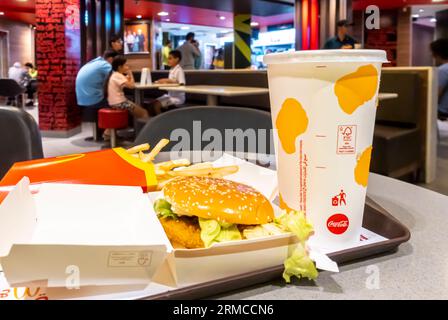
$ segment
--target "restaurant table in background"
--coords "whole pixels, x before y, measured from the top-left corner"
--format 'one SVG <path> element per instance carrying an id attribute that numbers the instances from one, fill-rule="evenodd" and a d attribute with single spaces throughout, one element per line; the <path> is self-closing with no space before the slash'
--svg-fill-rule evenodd
<path id="1" fill-rule="evenodd" d="M 368 196 L 411 230 L 411 239 L 399 247 L 397 251 L 363 259 L 340 265 L 340 273 L 321 272 L 314 284 L 305 280 L 286 285 L 280 277 L 276 280 L 219 295 L 212 298 L 225 299 L 358 299 L 448 299 L 448 287 L 445 283 L 448 276 L 447 262 L 448 258 L 448 235 L 446 228 L 448 197 L 420 187 L 391 178 L 371 173 L 369 179 Z M 153 282 L 144 289 L 131 286 L 118 286 L 111 288 L 93 287 L 76 290 L 64 290 L 63 298 L 139 299 L 175 289 Z M 250 154 L 245 158 L 258 160 L 265 164 L 274 163 L 275 159 L 274 155 L 258 155 Z M 166 161 L 174 154 L 162 151 L 157 157 L 157 161 Z M 57 289 L 47 289 L 49 295 L 60 296 Z M 198 156 L 191 152 L 191 159 L 204 157 L 204 152 Z M 215 158 L 220 157 L 216 153 Z"/>
<path id="2" fill-rule="evenodd" d="M 180 85 L 176 84 L 159 84 L 155 83 L 142 85 L 140 83 L 136 83 L 134 90 L 135 103 L 138 105 L 142 105 L 142 103 L 144 99 L 144 91 L 147 90 L 156 89 L 160 89 L 162 86 L 166 88 L 161 90 L 167 90 L 171 88 L 172 87 L 177 87 Z"/>
<path id="3" fill-rule="evenodd" d="M 207 96 L 207 106 L 214 106 L 218 105 L 218 97 L 221 96 L 233 97 L 238 96 L 243 96 L 263 94 L 268 94 L 269 92 L 268 88 L 251 87 L 229 86 L 205 85 L 193 85 L 189 86 L 180 86 L 173 88 L 162 86 L 158 89 L 165 90 L 178 91 L 188 93 L 199 94 L 203 94 Z"/>
<path id="4" fill-rule="evenodd" d="M 378 98 L 380 101 L 385 100 L 394 99 L 398 98 L 398 94 L 396 93 L 379 93 L 378 96 Z"/>

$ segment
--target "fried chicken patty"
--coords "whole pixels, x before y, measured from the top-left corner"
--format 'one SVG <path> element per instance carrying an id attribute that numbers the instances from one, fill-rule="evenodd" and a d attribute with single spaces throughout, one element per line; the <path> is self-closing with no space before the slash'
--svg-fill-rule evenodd
<path id="1" fill-rule="evenodd" d="M 198 217 L 192 217 L 182 216 L 177 219 L 169 217 L 158 217 L 164 229 L 166 234 L 172 245 L 176 248 L 188 248 L 186 249 L 204 248 L 204 244 L 200 237 L 201 231 L 198 221 Z M 251 225 L 237 225 L 242 237 L 244 229 L 254 227 Z"/>
<path id="2" fill-rule="evenodd" d="M 204 248 L 204 244 L 200 237 L 201 229 L 200 229 L 197 217 L 187 217 L 183 216 L 176 219 L 169 217 L 164 218 L 160 217 L 159 219 L 163 227 L 168 238 L 173 246 L 174 247 L 181 247 L 189 249 L 200 248 Z"/>

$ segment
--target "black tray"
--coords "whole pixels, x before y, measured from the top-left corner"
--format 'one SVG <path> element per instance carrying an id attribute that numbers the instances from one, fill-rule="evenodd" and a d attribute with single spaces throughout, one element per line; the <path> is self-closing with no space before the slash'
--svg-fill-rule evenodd
<path id="1" fill-rule="evenodd" d="M 342 263 L 383 253 L 397 249 L 400 244 L 410 240 L 410 233 L 407 228 L 374 201 L 367 197 L 366 202 L 363 221 L 363 227 L 380 235 L 388 239 L 388 240 L 341 251 L 329 254 L 329 257 L 338 263 Z M 167 292 L 148 296 L 141 299 L 198 299 L 212 296 L 229 291 L 239 289 L 253 285 L 266 282 L 280 278 L 284 268 L 281 264 L 280 266 L 259 270 L 255 272 L 246 273 L 217 280 L 202 283 L 182 288 L 171 290 Z"/>

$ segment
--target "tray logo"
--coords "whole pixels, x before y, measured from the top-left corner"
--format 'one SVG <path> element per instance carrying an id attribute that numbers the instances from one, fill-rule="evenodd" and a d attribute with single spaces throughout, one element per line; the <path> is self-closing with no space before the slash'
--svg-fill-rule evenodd
<path id="1" fill-rule="evenodd" d="M 327 226 L 328 230 L 334 234 L 338 234 L 336 235 L 342 234 L 348 229 L 349 225 L 349 220 L 347 216 L 341 213 L 337 213 L 329 217 L 327 221 Z"/>

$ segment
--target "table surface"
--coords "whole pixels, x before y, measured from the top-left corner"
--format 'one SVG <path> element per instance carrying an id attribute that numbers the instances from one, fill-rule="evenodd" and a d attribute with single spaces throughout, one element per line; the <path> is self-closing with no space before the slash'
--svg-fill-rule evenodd
<path id="1" fill-rule="evenodd" d="M 162 87 L 169 87 L 169 88 L 173 87 L 177 87 L 180 85 L 178 84 L 160 84 L 154 83 L 142 85 L 138 82 L 136 82 L 135 87 L 134 89 L 137 90 L 154 89 Z"/>
<path id="2" fill-rule="evenodd" d="M 370 174 L 368 190 L 368 195 L 402 223 L 411 231 L 411 239 L 400 246 L 396 252 L 341 265 L 339 273 L 321 272 L 315 283 L 304 281 L 286 285 L 282 279 L 220 295 L 212 298 L 225 299 L 382 299 L 448 299 L 448 230 L 446 226 L 448 218 L 448 197 L 414 185 L 376 174 Z M 154 283 L 145 290 L 135 290 L 117 287 L 115 292 L 101 292 L 100 287 L 93 290 L 67 290 L 59 297 L 70 298 L 137 298 L 167 290 L 168 288 Z"/>
<path id="3" fill-rule="evenodd" d="M 398 94 L 396 93 L 379 93 L 378 95 L 378 99 L 381 100 L 385 100 L 398 98 Z"/>
<path id="4" fill-rule="evenodd" d="M 238 96 L 249 95 L 264 94 L 269 93 L 268 88 L 249 87 L 231 86 L 225 86 L 203 85 L 189 85 L 185 86 L 179 86 L 174 88 L 162 86 L 159 89 L 163 90 L 178 91 L 189 93 L 193 93 L 210 95 L 223 96 Z"/>

